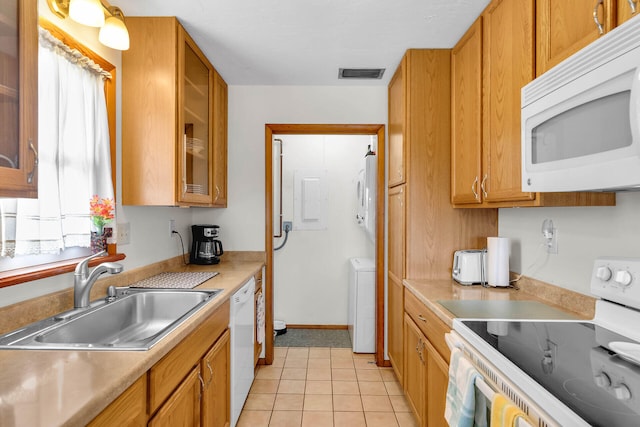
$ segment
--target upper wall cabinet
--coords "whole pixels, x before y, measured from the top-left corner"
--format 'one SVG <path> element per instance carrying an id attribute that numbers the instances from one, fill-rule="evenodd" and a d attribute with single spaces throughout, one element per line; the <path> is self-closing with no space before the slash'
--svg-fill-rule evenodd
<path id="1" fill-rule="evenodd" d="M 611 205 L 615 203 L 615 195 L 603 193 L 533 193 L 521 191 L 521 88 L 535 77 L 534 0 L 493 0 L 452 50 L 452 154 L 451 203 L 457 207 L 575 206 L 580 205 Z"/>
<path id="2" fill-rule="evenodd" d="M 122 160 L 123 192 L 123 204 L 130 205 L 200 206 L 226 206 L 226 168 L 227 86 L 208 60 L 175 17 L 128 17 L 127 22 L 131 40 L 131 48 L 123 53 L 123 104 L 122 108 L 123 126 Z"/>
<path id="3" fill-rule="evenodd" d="M 37 2 L 28 0 L 10 0 L 0 3 L 0 33 L 3 37 L 3 47 L 0 53 L 0 114 L 2 126 L 0 126 L 0 197 L 12 197 L 37 198 L 37 67 L 38 49 Z"/>
<path id="4" fill-rule="evenodd" d="M 617 0 L 616 18 L 617 25 L 619 25 L 636 15 L 640 12 L 640 0 Z"/>
<path id="5" fill-rule="evenodd" d="M 595 40 L 603 34 L 611 30 L 615 25 L 615 0 L 595 0 L 591 1 L 579 0 L 536 0 L 536 34 L 537 42 L 536 61 L 537 75 L 540 75 L 583 47 Z"/>
<path id="6" fill-rule="evenodd" d="M 406 178 L 405 169 L 405 146 L 404 142 L 405 136 L 405 114 L 406 108 L 405 104 L 406 96 L 407 67 L 399 67 L 392 79 L 388 88 L 389 94 L 388 98 L 389 124 L 389 155 L 388 186 L 391 187 L 404 183 Z"/>

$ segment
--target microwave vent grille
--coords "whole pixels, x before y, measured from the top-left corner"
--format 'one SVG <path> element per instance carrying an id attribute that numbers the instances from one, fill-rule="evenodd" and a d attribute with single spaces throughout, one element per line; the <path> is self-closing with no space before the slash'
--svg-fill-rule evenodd
<path id="1" fill-rule="evenodd" d="M 608 33 L 546 72 L 543 79 L 537 78 L 522 88 L 522 107 L 526 106 L 553 91 L 569 83 L 579 77 L 634 49 L 640 49 L 640 39 L 637 35 L 640 31 L 640 19 L 631 19 Z"/>

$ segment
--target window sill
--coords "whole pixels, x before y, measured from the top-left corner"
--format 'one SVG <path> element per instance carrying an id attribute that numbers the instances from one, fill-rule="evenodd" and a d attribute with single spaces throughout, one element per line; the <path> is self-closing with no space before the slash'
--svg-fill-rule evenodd
<path id="1" fill-rule="evenodd" d="M 23 268 L 0 272 L 0 288 L 10 286 L 35 280 L 42 279 L 75 271 L 76 265 L 85 258 L 78 258 L 63 261 L 39 265 L 31 267 Z M 103 262 L 108 262 L 117 261 L 125 259 L 126 255 L 122 253 L 117 253 L 89 261 L 89 265 L 93 266 Z"/>

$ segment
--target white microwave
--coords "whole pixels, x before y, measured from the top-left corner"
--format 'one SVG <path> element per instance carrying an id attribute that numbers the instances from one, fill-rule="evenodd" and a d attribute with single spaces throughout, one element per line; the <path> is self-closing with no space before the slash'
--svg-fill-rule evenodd
<path id="1" fill-rule="evenodd" d="M 640 19 L 634 18 L 589 45 L 531 82 L 522 89 L 522 190 L 529 192 L 640 190 Z"/>

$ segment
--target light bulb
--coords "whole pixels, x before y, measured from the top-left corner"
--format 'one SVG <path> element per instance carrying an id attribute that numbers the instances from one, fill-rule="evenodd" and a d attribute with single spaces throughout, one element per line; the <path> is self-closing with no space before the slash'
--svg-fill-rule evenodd
<path id="1" fill-rule="evenodd" d="M 101 0 L 71 0 L 69 6 L 69 14 L 70 18 L 77 22 L 87 26 L 98 27 L 103 26 L 105 22 L 104 13 L 104 9 L 100 1 Z"/>
<path id="2" fill-rule="evenodd" d="M 99 41 L 106 46 L 118 50 L 128 50 L 130 45 L 129 36 L 128 31 L 122 17 L 120 10 L 114 7 L 113 14 L 107 18 L 99 33 Z"/>

